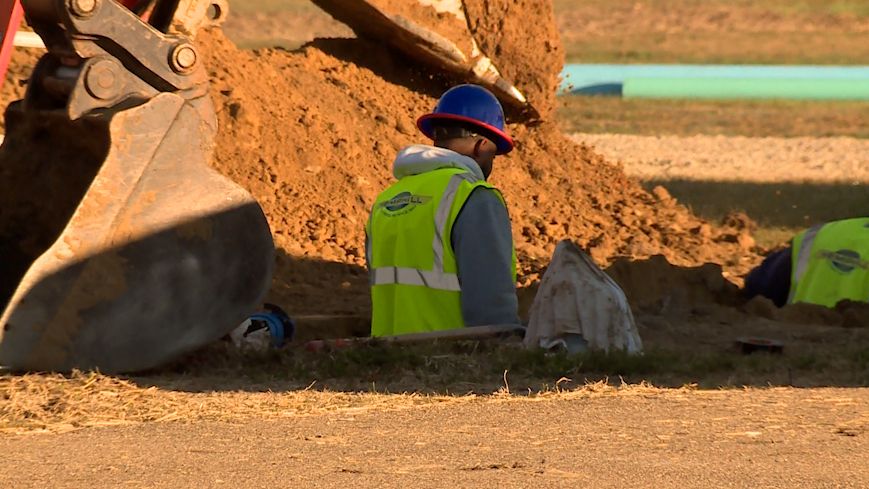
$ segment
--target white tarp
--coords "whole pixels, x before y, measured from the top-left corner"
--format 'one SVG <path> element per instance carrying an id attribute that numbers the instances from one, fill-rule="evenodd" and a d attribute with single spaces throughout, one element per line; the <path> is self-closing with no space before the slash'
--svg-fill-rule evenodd
<path id="1" fill-rule="evenodd" d="M 628 302 L 621 288 L 593 262 L 586 254 L 570 241 L 562 241 L 557 247 L 551 262 L 542 280 L 530 312 L 530 320 L 524 341 L 527 348 L 542 347 L 547 348 L 560 343 L 570 351 L 576 351 L 570 347 L 578 337 L 585 341 L 588 349 L 608 351 L 621 350 L 634 354 L 642 353 L 643 346 Z"/>

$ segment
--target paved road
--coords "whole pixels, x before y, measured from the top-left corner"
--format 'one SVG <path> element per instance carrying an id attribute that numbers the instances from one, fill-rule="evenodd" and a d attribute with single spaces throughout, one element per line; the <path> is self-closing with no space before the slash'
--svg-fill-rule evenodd
<path id="1" fill-rule="evenodd" d="M 682 487 L 869 487 L 869 389 L 780 389 L 737 391 L 674 391 L 573 397 L 569 395 L 540 400 L 477 399 L 392 409 L 354 409 L 281 419 L 251 419 L 242 423 L 155 423 L 118 427 L 85 429 L 62 434 L 3 436 L 0 446 L 8 461 L 0 471 L 0 487 L 90 487 Z"/>

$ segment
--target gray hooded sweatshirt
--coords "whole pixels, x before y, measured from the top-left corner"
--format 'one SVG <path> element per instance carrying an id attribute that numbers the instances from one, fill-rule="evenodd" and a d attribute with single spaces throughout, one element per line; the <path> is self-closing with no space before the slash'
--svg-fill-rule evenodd
<path id="1" fill-rule="evenodd" d="M 451 242 L 457 262 L 458 276 L 461 287 L 461 309 L 466 326 L 506 324 L 520 324 L 515 284 L 511 274 L 513 244 L 510 221 L 507 210 L 496 193 L 488 188 L 477 188 L 471 194 L 458 215 L 452 229 Z M 397 179 L 442 168 L 460 168 L 466 170 L 481 180 L 485 178 L 479 166 L 473 159 L 450 150 L 427 145 L 412 145 L 399 152 L 393 164 L 393 174 Z M 370 242 L 366 238 L 366 256 L 370 270 Z"/>

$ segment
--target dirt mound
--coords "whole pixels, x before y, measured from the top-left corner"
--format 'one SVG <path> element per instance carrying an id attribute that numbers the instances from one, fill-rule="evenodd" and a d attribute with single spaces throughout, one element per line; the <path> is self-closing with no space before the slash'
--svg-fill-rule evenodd
<path id="1" fill-rule="evenodd" d="M 415 128 L 415 118 L 433 107 L 437 98 L 453 81 L 424 70 L 381 44 L 358 39 L 320 40 L 298 51 L 273 50 L 241 51 L 217 31 L 205 33 L 198 39 L 209 67 L 220 128 L 213 166 L 248 189 L 262 205 L 269 220 L 279 252 L 277 270 L 270 298 L 295 314 L 367 314 L 369 306 L 367 278 L 364 268 L 364 224 L 376 195 L 393 181 L 390 162 L 403 146 L 425 141 Z M 553 122 L 533 127 L 511 125 L 509 130 L 518 142 L 517 150 L 497 162 L 492 181 L 505 191 L 513 221 L 514 237 L 521 263 L 520 282 L 526 286 L 536 282 L 560 239 L 573 239 L 603 265 L 618 257 L 643 258 L 660 254 L 676 265 L 687 266 L 711 262 L 722 263 L 730 274 L 741 274 L 755 259 L 742 235 L 745 229 L 718 228 L 697 218 L 662 189 L 650 194 L 585 145 L 577 145 L 562 135 Z M 27 62 L 16 56 L 14 73 L 25 73 Z"/>
<path id="2" fill-rule="evenodd" d="M 721 265 L 710 263 L 695 267 L 680 267 L 672 265 L 663 256 L 657 255 L 647 260 L 634 261 L 627 259 L 617 259 L 606 271 L 622 288 L 633 308 L 660 314 L 689 311 L 714 305 L 733 305 L 740 302 L 738 287 L 723 277 Z"/>
<path id="3" fill-rule="evenodd" d="M 831 326 L 839 326 L 851 328 L 869 328 L 869 304 L 864 302 L 842 301 L 833 308 L 803 303 L 791 304 L 781 308 L 776 307 L 771 300 L 763 297 L 757 296 L 745 304 L 742 309 L 749 314 L 776 321 L 794 324 L 813 324 Z"/>
<path id="4" fill-rule="evenodd" d="M 514 83 L 535 106 L 544 120 L 550 118 L 556 105 L 555 94 L 564 61 L 564 54 L 553 10 L 552 2 L 536 0 L 463 0 L 469 27 L 482 51 L 492 59 L 503 76 Z"/>
<path id="5" fill-rule="evenodd" d="M 355 39 L 320 41 L 294 52 L 281 50 L 239 51 L 217 31 L 200 37 L 209 63 L 221 128 L 214 166 L 250 190 L 263 206 L 283 255 L 279 260 L 272 300 L 285 304 L 295 313 L 367 313 L 367 280 L 364 273 L 363 226 L 376 195 L 392 181 L 390 166 L 395 153 L 405 145 L 423 141 L 414 126 L 414 119 L 434 106 L 437 97 L 450 83 L 411 65 L 409 61 L 375 43 Z M 517 150 L 497 162 L 493 182 L 504 190 L 513 218 L 514 236 L 522 265 L 520 280 L 525 286 L 536 281 L 559 240 L 569 237 L 588 250 L 597 261 L 604 264 L 617 255 L 638 258 L 661 254 L 677 265 L 693 265 L 713 260 L 745 271 L 738 257 L 747 253 L 734 238 L 738 231 L 717 229 L 692 215 L 668 195 L 651 195 L 589 148 L 572 143 L 551 123 L 532 128 L 514 124 L 509 129 L 518 142 Z"/>

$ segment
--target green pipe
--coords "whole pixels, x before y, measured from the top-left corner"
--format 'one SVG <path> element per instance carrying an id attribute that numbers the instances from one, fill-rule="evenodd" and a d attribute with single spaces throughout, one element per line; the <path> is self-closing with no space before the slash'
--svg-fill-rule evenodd
<path id="1" fill-rule="evenodd" d="M 869 100 L 869 84 L 864 80 L 820 79 L 772 79 L 750 78 L 631 78 L 625 80 L 622 93 L 624 98 L 685 98 L 718 99 L 777 99 L 854 100 Z"/>

